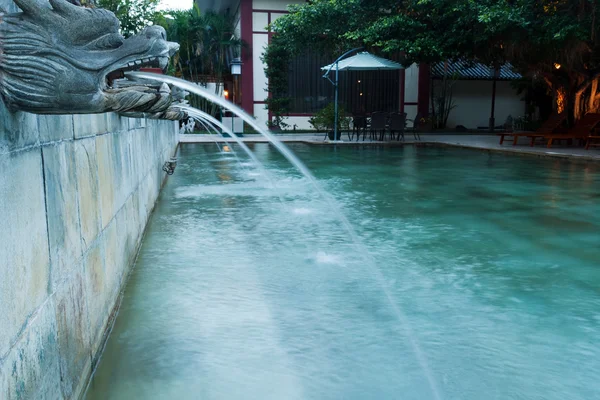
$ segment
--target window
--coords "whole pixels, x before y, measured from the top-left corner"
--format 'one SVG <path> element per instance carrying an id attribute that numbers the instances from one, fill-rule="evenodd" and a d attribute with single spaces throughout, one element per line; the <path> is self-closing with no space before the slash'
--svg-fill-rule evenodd
<path id="1" fill-rule="evenodd" d="M 400 89 L 399 84 L 399 71 L 339 71 L 339 103 L 345 110 L 353 115 L 362 115 L 377 111 L 391 112 L 399 110 Z M 324 57 L 318 54 L 309 52 L 296 57 L 290 64 L 288 79 L 288 95 L 290 99 L 290 114 L 312 114 L 323 108 L 334 100 L 334 87 L 328 80 L 322 77 L 325 71 L 320 68 L 332 62 L 331 57 Z M 331 78 L 334 79 L 335 72 L 331 72 Z"/>

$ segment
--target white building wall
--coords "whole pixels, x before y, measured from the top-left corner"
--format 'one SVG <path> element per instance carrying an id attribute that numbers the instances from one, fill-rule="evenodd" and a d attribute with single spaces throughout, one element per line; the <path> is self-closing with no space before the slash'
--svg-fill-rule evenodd
<path id="1" fill-rule="evenodd" d="M 262 55 L 268 43 L 268 35 L 262 34 L 253 34 L 253 53 L 252 55 L 254 68 L 253 73 L 253 94 L 254 102 L 263 102 L 267 96 L 267 79 L 265 73 L 264 66 L 261 60 Z"/>
<path id="2" fill-rule="evenodd" d="M 303 4 L 303 0 L 290 1 L 288 0 L 252 0 L 252 39 L 253 93 L 254 115 L 261 124 L 266 126 L 266 122 L 268 119 L 268 110 L 265 109 L 265 101 L 267 94 L 268 81 L 264 72 L 265 66 L 261 59 L 269 42 L 269 38 L 268 25 L 273 22 L 278 18 L 286 14 L 289 5 L 294 4 Z"/>
<path id="3" fill-rule="evenodd" d="M 404 103 L 417 103 L 418 99 L 418 80 L 419 68 L 416 64 L 412 64 L 409 68 L 405 69 L 405 94 Z"/>
<path id="4" fill-rule="evenodd" d="M 255 118 L 261 126 L 266 128 L 267 127 L 268 115 L 268 111 L 265 107 L 265 104 L 260 103 L 262 104 L 254 104 L 254 116 Z"/>
<path id="5" fill-rule="evenodd" d="M 405 69 L 405 80 L 404 103 L 404 111 L 407 115 L 407 120 L 412 120 L 407 122 L 407 127 L 412 127 L 414 118 L 416 117 L 418 106 L 417 107 L 418 96 L 419 68 L 417 64 L 412 64 L 411 66 Z"/>
<path id="6" fill-rule="evenodd" d="M 289 125 L 289 127 L 287 127 L 287 130 L 292 130 L 294 129 L 294 125 L 296 125 L 296 129 L 301 130 L 307 130 L 314 129 L 312 125 L 309 122 L 310 117 L 306 116 L 297 116 L 293 117 L 286 117 L 284 120 L 285 123 Z"/>
<path id="7" fill-rule="evenodd" d="M 412 127 L 414 123 L 415 122 L 413 122 L 417 114 L 418 106 L 416 105 L 406 105 L 405 104 L 404 111 L 407 115 L 406 117 L 408 121 L 407 120 L 407 125 L 408 127 Z"/>
<path id="8" fill-rule="evenodd" d="M 457 81 L 453 87 L 453 96 L 456 107 L 450 113 L 447 125 L 448 128 L 453 128 L 458 125 L 462 125 L 469 129 L 475 129 L 479 127 L 487 127 L 489 124 L 489 119 L 491 111 L 492 81 Z M 509 115 L 514 119 L 525 114 L 525 103 L 521 101 L 520 97 L 512 87 L 510 82 L 500 81 L 497 84 L 495 110 L 495 116 L 496 126 L 503 125 Z"/>
<path id="9" fill-rule="evenodd" d="M 306 2 L 302 0 L 291 1 L 287 0 L 253 0 L 253 10 L 276 10 L 287 11 L 288 6 L 292 4 L 302 4 Z"/>
<path id="10" fill-rule="evenodd" d="M 267 32 L 267 28 L 269 24 L 269 13 L 267 12 L 253 12 L 252 20 L 253 22 L 253 31 L 256 32 Z"/>

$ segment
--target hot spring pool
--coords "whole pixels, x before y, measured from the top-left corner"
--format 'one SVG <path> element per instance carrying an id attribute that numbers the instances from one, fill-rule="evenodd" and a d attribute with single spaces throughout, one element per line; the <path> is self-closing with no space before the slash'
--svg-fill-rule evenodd
<path id="1" fill-rule="evenodd" d="M 343 208 L 377 265 L 366 262 L 334 213 L 303 178 L 269 144 L 250 145 L 272 175 L 269 180 L 242 154 L 222 153 L 213 145 L 182 145 L 177 172 L 167 181 L 148 228 L 136 266 L 128 282 L 121 309 L 86 398 L 91 399 L 460 399 L 549 399 L 600 399 L 600 164 L 582 164 L 448 148 L 405 148 L 291 146 Z"/>

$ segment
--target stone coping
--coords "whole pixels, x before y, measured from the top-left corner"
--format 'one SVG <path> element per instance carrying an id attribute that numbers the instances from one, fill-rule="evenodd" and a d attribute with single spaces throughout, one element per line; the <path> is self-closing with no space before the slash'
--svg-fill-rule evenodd
<path id="1" fill-rule="evenodd" d="M 407 145 L 442 146 L 465 148 L 509 154 L 565 159 L 571 161 L 600 162 L 600 149 L 593 148 L 587 151 L 583 147 L 569 146 L 557 146 L 550 148 L 539 145 L 532 147 L 524 142 L 516 146 L 511 143 L 499 144 L 499 138 L 496 134 L 476 135 L 468 135 L 464 134 L 458 135 L 421 134 L 421 141 L 415 141 L 411 134 L 406 134 L 404 142 L 390 141 L 352 141 L 342 140 L 335 143 L 324 139 L 325 134 L 275 134 L 282 141 L 288 143 L 302 143 L 312 145 L 322 145 L 353 146 L 366 145 L 389 146 L 393 147 Z M 196 143 L 233 142 L 232 138 L 225 138 L 216 135 L 194 134 L 179 135 L 179 144 Z M 253 134 L 239 138 L 246 143 L 268 143 L 265 138 L 257 134 Z"/>

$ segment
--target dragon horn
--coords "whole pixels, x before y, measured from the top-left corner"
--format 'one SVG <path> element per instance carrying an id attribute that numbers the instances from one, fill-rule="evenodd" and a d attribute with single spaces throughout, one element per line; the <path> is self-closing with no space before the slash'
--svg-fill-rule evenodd
<path id="1" fill-rule="evenodd" d="M 14 0 L 17 6 L 25 13 L 33 15 L 39 14 L 47 10 L 48 10 L 48 6 L 45 2 L 38 0 Z"/>
<path id="2" fill-rule="evenodd" d="M 50 3 L 53 9 L 63 15 L 72 13 L 79 12 L 83 9 L 65 0 L 49 0 Z"/>

